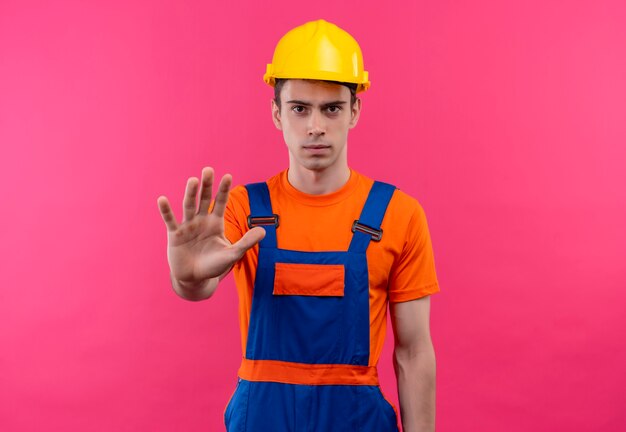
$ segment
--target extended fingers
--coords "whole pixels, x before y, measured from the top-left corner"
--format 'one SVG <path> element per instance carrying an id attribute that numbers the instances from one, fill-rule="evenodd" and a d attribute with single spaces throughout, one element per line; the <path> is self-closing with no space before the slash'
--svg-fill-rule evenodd
<path id="1" fill-rule="evenodd" d="M 185 194 L 183 202 L 183 222 L 191 220 L 194 216 L 196 212 L 196 199 L 198 188 L 198 179 L 194 177 L 188 179 L 185 191 Z"/>
<path id="2" fill-rule="evenodd" d="M 169 231 L 173 231 L 177 229 L 177 223 L 169 203 L 165 196 L 160 196 L 157 200 L 159 208 L 160 213 Z"/>
<path id="3" fill-rule="evenodd" d="M 211 167 L 207 167 L 202 170 L 200 193 L 200 200 L 199 205 L 198 214 L 202 215 L 206 215 L 210 206 L 211 199 L 212 195 L 212 191 L 214 172 Z"/>

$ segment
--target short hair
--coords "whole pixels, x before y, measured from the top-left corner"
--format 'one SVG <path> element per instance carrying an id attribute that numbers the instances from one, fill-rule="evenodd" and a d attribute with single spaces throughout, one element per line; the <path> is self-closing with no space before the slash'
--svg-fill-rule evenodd
<path id="1" fill-rule="evenodd" d="M 356 101 L 356 92 L 358 84 L 354 83 L 350 83 L 335 81 L 313 80 L 311 81 L 320 81 L 347 86 L 350 91 L 351 97 L 350 104 L 351 109 Z M 284 84 L 287 79 L 281 78 L 283 79 L 275 78 L 274 93 L 274 100 L 278 107 L 280 112 L 281 108 L 281 104 L 280 93 Z"/>

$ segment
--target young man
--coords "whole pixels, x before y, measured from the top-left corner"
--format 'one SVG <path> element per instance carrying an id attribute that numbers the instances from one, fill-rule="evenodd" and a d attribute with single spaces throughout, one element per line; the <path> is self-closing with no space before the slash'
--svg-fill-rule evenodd
<path id="1" fill-rule="evenodd" d="M 386 310 L 389 303 L 395 337 L 394 360 L 404 432 L 434 431 L 435 403 L 435 357 L 429 330 L 429 295 L 438 291 L 432 248 L 424 211 L 417 201 L 389 184 L 376 182 L 347 166 L 347 135 L 358 122 L 362 102 L 354 95 L 370 87 L 358 44 L 348 33 L 322 19 L 293 29 L 280 40 L 264 79 L 276 89 L 271 109 L 275 126 L 282 131 L 289 153 L 289 168 L 264 182 L 236 187 L 229 194 L 232 178 L 227 174 L 221 179 L 212 209 L 211 196 L 214 172 L 210 167 L 202 170 L 202 180 L 189 178 L 185 192 L 183 222 L 177 224 L 166 197 L 159 197 L 158 204 L 168 230 L 168 257 L 174 291 L 186 300 L 208 299 L 232 267 L 240 300 L 239 311 L 243 354 L 238 385 L 224 413 L 228 431 L 359 431 L 376 432 L 399 431 L 395 409 L 380 392 L 376 367 L 386 332 Z M 199 187 L 201 200 L 195 205 Z"/>

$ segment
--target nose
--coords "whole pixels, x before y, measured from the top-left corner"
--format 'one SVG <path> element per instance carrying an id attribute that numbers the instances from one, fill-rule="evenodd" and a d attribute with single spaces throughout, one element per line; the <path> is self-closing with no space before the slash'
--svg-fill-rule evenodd
<path id="1" fill-rule="evenodd" d="M 325 125 L 323 117 L 321 113 L 316 110 L 312 110 L 312 113 L 310 117 L 308 128 L 308 136 L 321 136 L 325 134 Z"/>

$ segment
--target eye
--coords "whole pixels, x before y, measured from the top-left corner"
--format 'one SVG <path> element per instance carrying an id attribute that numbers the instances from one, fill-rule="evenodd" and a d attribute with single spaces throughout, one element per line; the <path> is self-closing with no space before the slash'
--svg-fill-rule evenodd
<path id="1" fill-rule="evenodd" d="M 298 114 L 300 114 L 304 113 L 306 109 L 304 106 L 300 105 L 296 105 L 292 107 L 292 111 L 293 111 Z"/>
<path id="2" fill-rule="evenodd" d="M 336 114 L 340 112 L 342 108 L 341 107 L 336 105 L 332 105 L 327 107 L 327 111 L 332 114 Z"/>

